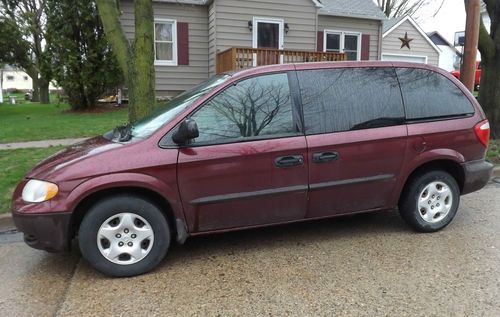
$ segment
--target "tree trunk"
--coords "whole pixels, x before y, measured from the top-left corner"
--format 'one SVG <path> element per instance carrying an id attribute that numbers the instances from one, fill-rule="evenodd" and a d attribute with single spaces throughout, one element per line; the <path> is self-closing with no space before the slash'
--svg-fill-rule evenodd
<path id="1" fill-rule="evenodd" d="M 500 58 L 497 57 L 487 63 L 483 63 L 479 100 L 482 107 L 490 123 L 491 131 L 491 137 L 495 139 L 500 138 Z"/>
<path id="2" fill-rule="evenodd" d="M 50 102 L 49 93 L 49 82 L 43 78 L 39 80 L 39 97 L 40 103 L 47 104 L 51 103 Z"/>
<path id="3" fill-rule="evenodd" d="M 135 0 L 135 37 L 133 49 L 130 78 L 129 93 L 131 99 L 133 99 L 133 106 L 129 111 L 129 119 L 131 122 L 150 114 L 154 109 L 156 100 L 155 95 L 155 80 L 154 57 L 154 18 L 152 5 L 150 0 Z"/>
<path id="4" fill-rule="evenodd" d="M 135 37 L 134 44 L 130 45 L 121 26 L 119 17 L 120 13 L 117 7 L 117 3 L 112 0 L 96 0 L 97 5 L 106 36 L 112 47 L 125 79 L 129 94 L 129 117 L 130 123 L 151 113 L 155 106 L 155 80 L 154 57 L 154 18 L 152 4 L 152 0 L 135 0 Z"/>
<path id="5" fill-rule="evenodd" d="M 30 76 L 32 79 L 33 86 L 32 97 L 32 102 L 39 102 L 40 100 L 40 83 L 38 78 L 38 74 L 35 76 L 30 75 Z"/>

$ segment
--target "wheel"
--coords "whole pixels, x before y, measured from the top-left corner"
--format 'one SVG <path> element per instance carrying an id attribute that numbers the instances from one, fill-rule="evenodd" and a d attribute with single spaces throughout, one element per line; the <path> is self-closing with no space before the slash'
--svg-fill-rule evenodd
<path id="1" fill-rule="evenodd" d="M 159 208 L 154 204 L 144 199 L 132 196 L 121 195 L 104 199 L 95 204 L 88 212 L 83 219 L 79 231 L 79 244 L 82 255 L 95 269 L 109 276 L 121 277 L 139 275 L 147 272 L 157 266 L 167 253 L 170 243 L 170 230 L 166 219 Z"/>
<path id="2" fill-rule="evenodd" d="M 443 171 L 437 170 L 431 170 L 418 175 L 409 180 L 400 200 L 399 206 L 399 210 L 402 217 L 408 224 L 418 231 L 423 232 L 434 232 L 442 229 L 450 223 L 456 214 L 459 205 L 460 197 L 460 193 L 458 185 L 455 179 L 449 174 Z"/>

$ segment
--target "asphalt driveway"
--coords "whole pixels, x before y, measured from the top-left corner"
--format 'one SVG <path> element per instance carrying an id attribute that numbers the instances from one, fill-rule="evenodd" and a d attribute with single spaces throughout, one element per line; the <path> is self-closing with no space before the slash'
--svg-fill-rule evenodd
<path id="1" fill-rule="evenodd" d="M 395 212 L 387 212 L 190 239 L 184 246 L 174 246 L 160 267 L 150 274 L 133 278 L 112 279 L 95 272 L 80 257 L 77 251 L 67 254 L 51 254 L 30 249 L 22 243 L 20 235 L 7 232 L 0 233 L 0 311 L 2 316 L 67 316 L 84 315 L 117 316 L 135 315 L 142 316 L 232 316 L 236 315 L 257 316 L 267 315 L 274 316 L 292 315 L 297 316 L 327 315 L 350 316 L 500 316 L 500 184 L 492 183 L 482 191 L 464 197 L 458 214 L 453 223 L 443 231 L 432 234 L 419 234 L 410 230 Z"/>

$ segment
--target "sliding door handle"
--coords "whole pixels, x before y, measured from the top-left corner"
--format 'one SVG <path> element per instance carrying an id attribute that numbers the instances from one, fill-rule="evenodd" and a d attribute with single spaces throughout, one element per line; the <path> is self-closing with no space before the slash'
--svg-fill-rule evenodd
<path id="1" fill-rule="evenodd" d="M 316 163 L 323 163 L 335 161 L 339 159 L 339 153 L 337 152 L 324 152 L 320 153 L 314 153 L 313 156 L 313 161 Z"/>

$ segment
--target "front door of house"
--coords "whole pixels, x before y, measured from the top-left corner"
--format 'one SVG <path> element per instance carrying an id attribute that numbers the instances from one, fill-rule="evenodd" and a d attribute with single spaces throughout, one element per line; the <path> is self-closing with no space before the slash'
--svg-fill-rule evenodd
<path id="1" fill-rule="evenodd" d="M 284 35 L 283 37 L 284 29 L 284 22 L 282 19 L 266 18 L 254 18 L 253 25 L 253 48 L 264 49 L 254 54 L 254 66 L 277 64 L 281 62 L 282 58 L 277 50 L 283 50 Z"/>

